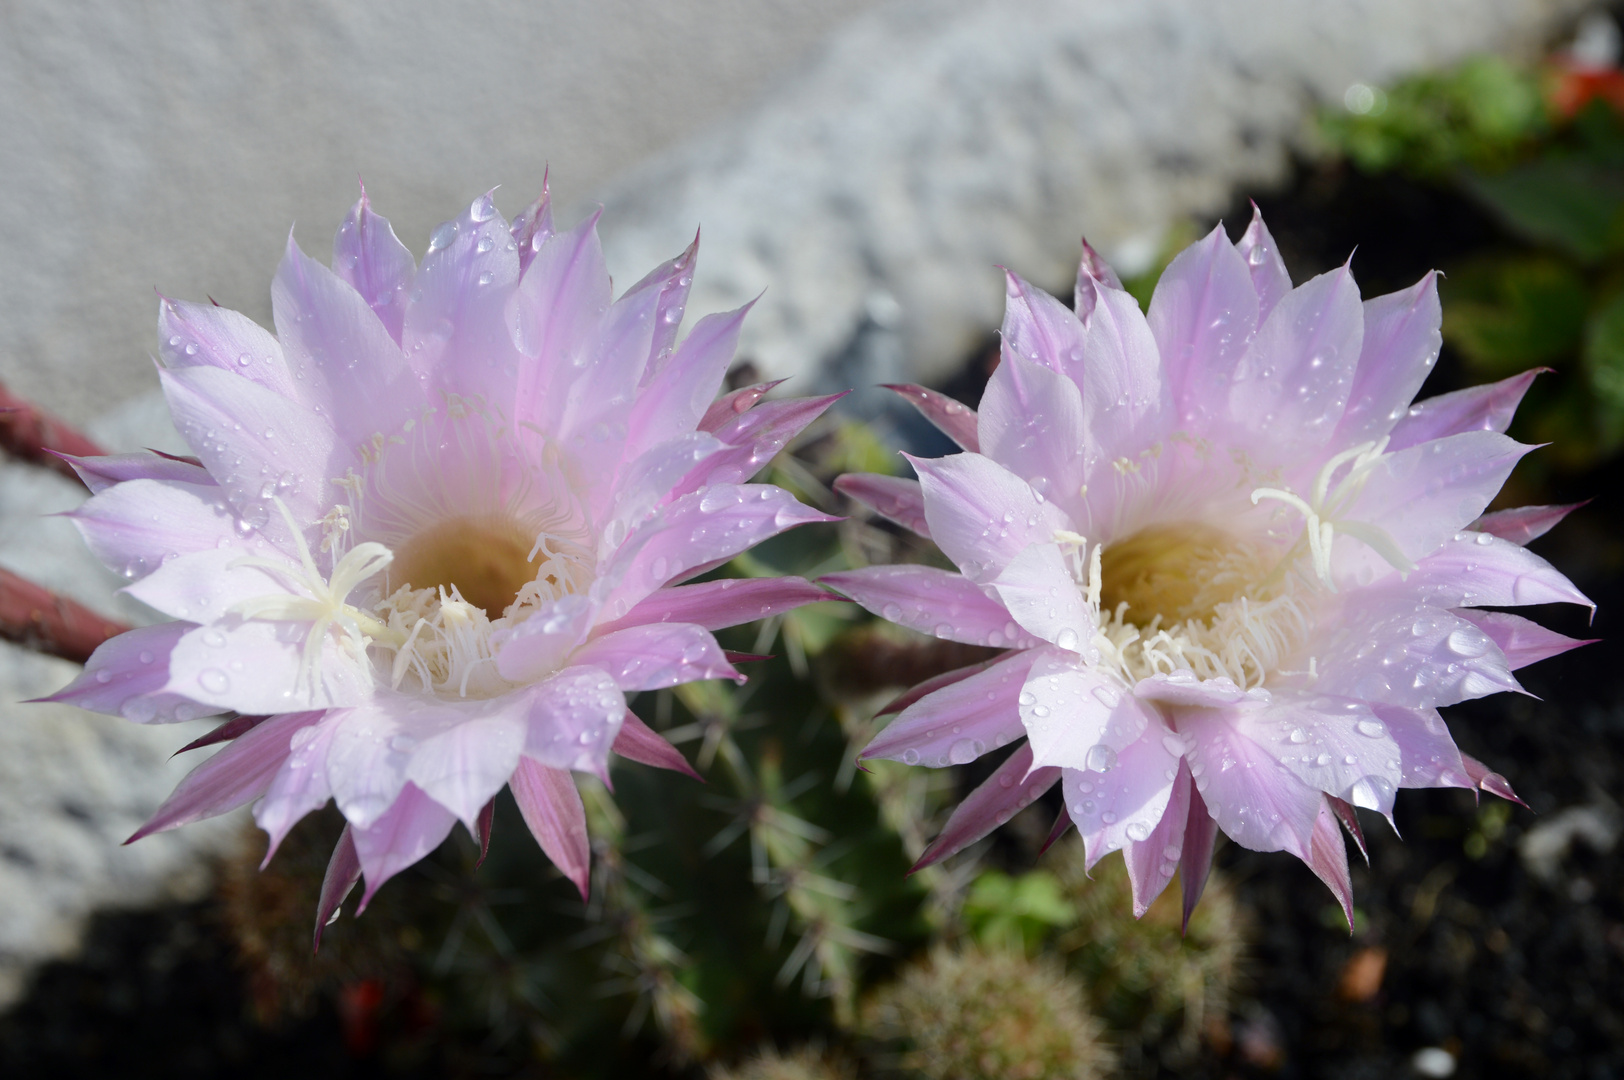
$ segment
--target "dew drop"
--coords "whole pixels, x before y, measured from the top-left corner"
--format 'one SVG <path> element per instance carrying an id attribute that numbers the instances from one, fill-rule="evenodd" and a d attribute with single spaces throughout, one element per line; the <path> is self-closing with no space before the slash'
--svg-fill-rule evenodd
<path id="1" fill-rule="evenodd" d="M 216 668 L 209 668 L 200 673 L 198 680 L 201 687 L 206 691 L 212 694 L 218 694 L 226 692 L 230 686 L 230 680 L 226 673 Z"/>
<path id="2" fill-rule="evenodd" d="M 1088 769 L 1095 772 L 1102 773 L 1109 771 L 1117 762 L 1117 754 L 1113 749 L 1103 743 L 1099 743 L 1090 748 L 1085 759 L 1085 764 Z"/>

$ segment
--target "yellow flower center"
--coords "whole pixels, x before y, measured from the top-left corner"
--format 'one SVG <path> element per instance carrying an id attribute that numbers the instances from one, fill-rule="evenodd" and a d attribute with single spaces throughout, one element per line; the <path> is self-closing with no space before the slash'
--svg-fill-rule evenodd
<path id="1" fill-rule="evenodd" d="M 1101 610 L 1111 612 L 1126 603 L 1126 620 L 1143 627 L 1159 617 L 1161 625 L 1170 626 L 1190 621 L 1210 622 L 1219 605 L 1238 600 L 1266 575 L 1268 569 L 1254 549 L 1214 526 L 1191 522 L 1151 526 L 1105 547 L 1101 554 Z"/>
<path id="2" fill-rule="evenodd" d="M 537 580 L 542 558 L 533 534 L 526 531 L 520 522 L 506 515 L 489 514 L 444 520 L 416 534 L 395 553 L 395 560 L 388 570 L 388 593 L 397 588 L 456 590 L 468 604 L 483 609 L 491 620 L 500 618 L 526 585 Z M 555 596 L 570 590 L 560 571 L 551 568 L 544 581 Z"/>

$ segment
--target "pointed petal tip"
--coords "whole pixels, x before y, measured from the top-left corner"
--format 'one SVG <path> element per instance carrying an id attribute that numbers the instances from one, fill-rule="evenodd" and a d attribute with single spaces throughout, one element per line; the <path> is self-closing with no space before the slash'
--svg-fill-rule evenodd
<path id="1" fill-rule="evenodd" d="M 1079 275 L 1086 274 L 1092 281 L 1118 290 L 1122 289 L 1120 278 L 1109 264 L 1087 240 L 1084 236 L 1080 241 L 1082 253 L 1079 265 Z"/>
<path id="2" fill-rule="evenodd" d="M 1040 857 L 1048 851 L 1069 829 L 1072 823 L 1068 812 L 1063 805 L 1049 834 L 1038 853 Z"/>

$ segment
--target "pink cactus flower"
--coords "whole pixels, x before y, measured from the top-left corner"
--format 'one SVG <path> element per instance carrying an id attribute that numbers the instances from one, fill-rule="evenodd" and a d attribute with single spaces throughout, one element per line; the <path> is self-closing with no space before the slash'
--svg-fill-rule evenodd
<path id="1" fill-rule="evenodd" d="M 1362 302 L 1347 265 L 1294 288 L 1259 216 L 1235 245 L 1218 229 L 1176 257 L 1160 280 L 1146 316 L 1086 244 L 1072 311 L 1011 274 L 1000 363 L 976 413 L 919 387 L 898 387 L 967 452 L 914 462 L 918 482 L 851 474 L 837 486 L 892 520 L 932 538 L 959 570 L 883 565 L 822 579 L 883 618 L 947 639 L 1005 648 L 1001 657 L 918 686 L 893 704 L 899 713 L 863 755 L 937 767 L 965 763 L 1006 744 L 1025 741 L 957 810 L 919 864 L 930 864 L 979 839 L 1058 781 L 1065 808 L 1054 835 L 1076 823 L 1090 862 L 1122 849 L 1141 914 L 1180 869 L 1186 916 L 1202 893 L 1218 829 L 1245 847 L 1299 856 L 1352 912 L 1348 867 L 1339 821 L 1364 845 L 1353 806 L 1390 815 L 1398 788 L 1455 786 L 1515 797 L 1503 779 L 1456 749 L 1438 707 L 1519 687 L 1512 670 L 1581 644 L 1517 616 L 1478 608 L 1587 600 L 1561 573 L 1521 546 L 1559 521 L 1568 506 L 1482 513 L 1526 448 L 1502 434 L 1533 373 L 1410 405 L 1440 351 L 1440 312 L 1433 274 L 1407 290 Z"/>
<path id="2" fill-rule="evenodd" d="M 434 232 L 421 267 L 362 195 L 336 236 L 331 270 L 290 244 L 272 286 L 275 336 L 233 310 L 162 299 L 159 311 L 161 380 L 175 421 L 197 460 L 142 454 L 72 460 L 94 494 L 73 517 L 96 555 L 134 580 L 126 591 L 175 621 L 127 632 L 98 649 L 79 678 L 52 699 L 149 723 L 239 713 L 202 742 L 233 740 L 189 775 L 134 839 L 259 800 L 253 812 L 273 851 L 296 821 L 333 798 L 348 822 L 330 869 L 318 926 L 364 874 L 363 907 L 384 881 L 434 850 L 458 820 L 484 838 L 493 797 L 507 784 L 543 850 L 585 894 L 589 859 L 583 809 L 569 770 L 606 774 L 610 753 L 691 773 L 681 754 L 626 710 L 625 693 L 738 675 L 711 632 L 828 596 L 800 578 L 679 584 L 786 528 L 828 519 L 777 487 L 746 482 L 834 398 L 763 402 L 760 387 L 717 398 L 746 309 L 704 318 L 676 342 L 693 271 L 694 246 L 613 300 L 594 219 L 557 232 L 544 196 L 510 224 L 486 195 Z"/>

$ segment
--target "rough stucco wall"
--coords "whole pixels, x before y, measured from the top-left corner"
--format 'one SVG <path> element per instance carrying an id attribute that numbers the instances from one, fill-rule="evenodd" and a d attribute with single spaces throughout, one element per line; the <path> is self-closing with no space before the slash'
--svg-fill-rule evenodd
<path id="1" fill-rule="evenodd" d="M 81 423 L 155 383 L 145 357 L 152 347 L 155 287 L 180 298 L 213 298 L 269 322 L 268 283 L 291 223 L 305 247 L 324 257 L 360 174 L 409 246 L 421 253 L 430 229 L 496 183 L 511 210 L 533 199 L 549 160 L 560 200 L 579 200 L 612 176 L 751 100 L 764 83 L 801 63 L 827 30 L 875 0 L 671 0 L 516 0 L 507 4 L 429 0 L 305 0 L 284 4 L 15 0 L 0 6 L 0 232 L 8 243 L 0 268 L 0 380 Z"/>
<path id="2" fill-rule="evenodd" d="M 1589 4 L 1582 0 L 1025 0 L 903 0 L 854 20 L 810 68 L 737 123 L 666 153 L 610 188 L 602 226 L 611 267 L 647 267 L 679 250 L 697 222 L 704 222 L 704 243 L 690 312 L 734 307 L 767 290 L 746 324 L 740 348 L 772 376 L 803 375 L 848 347 L 876 305 L 901 313 L 894 331 L 909 375 L 929 379 L 962 362 L 967 346 L 1002 318 L 1002 264 L 1047 287 L 1071 288 L 1081 233 L 1123 268 L 1145 266 L 1170 221 L 1222 209 L 1239 187 L 1279 181 L 1314 104 L 1339 100 L 1353 81 L 1380 83 L 1485 50 L 1529 53 Z"/>

